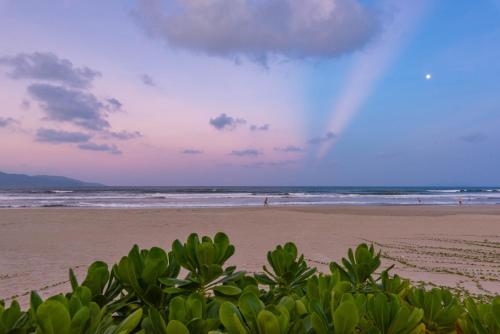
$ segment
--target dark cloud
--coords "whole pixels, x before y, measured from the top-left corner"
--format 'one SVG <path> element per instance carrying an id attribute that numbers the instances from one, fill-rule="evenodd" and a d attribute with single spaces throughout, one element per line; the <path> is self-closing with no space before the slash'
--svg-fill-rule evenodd
<path id="1" fill-rule="evenodd" d="M 14 79 L 27 79 L 40 80 L 60 83 L 66 85 L 76 88 L 86 88 L 90 86 L 93 80 L 101 75 L 98 71 L 93 70 L 87 67 L 75 67 L 69 60 L 60 58 L 56 55 L 52 53 L 44 53 L 37 52 L 29 54 L 23 53 L 13 56 L 8 56 L 0 57 L 0 65 L 10 67 L 11 71 L 7 74 Z"/>
<path id="2" fill-rule="evenodd" d="M 360 0 L 312 0 L 308 1 L 286 0 L 261 1 L 245 0 L 236 1 L 232 0 L 201 1 L 174 0 L 167 8 L 161 0 L 140 0 L 134 14 L 138 21 L 146 30 L 150 36 L 160 38 L 168 42 L 172 46 L 210 55 L 234 58 L 245 56 L 255 61 L 266 63 L 268 56 L 277 55 L 292 59 L 314 58 L 318 59 L 335 57 L 361 48 L 366 44 L 380 31 L 381 15 L 380 11 Z"/>
<path id="3" fill-rule="evenodd" d="M 41 128 L 37 130 L 35 139 L 40 142 L 51 143 L 76 143 L 80 149 L 87 150 L 108 152 L 114 154 L 123 153 L 113 144 L 98 144 L 89 142 L 92 136 L 98 135 L 102 138 L 121 140 L 137 138 L 143 135 L 139 132 L 122 131 L 118 132 L 113 132 L 107 118 L 109 113 L 122 110 L 123 104 L 117 99 L 112 97 L 100 99 L 88 90 L 95 78 L 101 76 L 100 72 L 91 69 L 87 67 L 75 67 L 71 61 L 59 57 L 52 53 L 35 52 L 30 54 L 24 53 L 13 56 L 6 56 L 0 57 L 0 65 L 9 68 L 8 75 L 13 79 L 29 79 L 37 82 L 28 84 L 27 92 L 32 101 L 37 102 L 47 121 L 62 122 L 78 126 L 90 131 L 90 134 L 78 132 Z M 23 98 L 21 107 L 26 110 L 31 108 L 31 101 Z M 10 125 L 13 120 L 0 118 L 0 127 Z"/>
<path id="4" fill-rule="evenodd" d="M 287 145 L 289 146 L 279 147 L 275 147 L 274 150 L 278 152 L 290 153 L 295 152 L 300 152 L 304 151 L 304 149 L 300 147 L 291 145 Z"/>
<path id="5" fill-rule="evenodd" d="M 85 133 L 79 132 L 70 132 L 51 129 L 41 128 L 37 130 L 36 136 L 36 140 L 40 142 L 44 142 L 57 144 L 62 143 L 80 143 L 87 142 L 91 137 L 90 135 Z"/>
<path id="6" fill-rule="evenodd" d="M 115 132 L 111 131 L 105 133 L 105 137 L 111 138 L 119 140 L 127 140 L 141 138 L 143 134 L 138 131 L 134 131 L 130 132 L 130 131 L 123 130 L 119 132 Z"/>
<path id="7" fill-rule="evenodd" d="M 250 128 L 251 131 L 268 131 L 270 129 L 270 125 L 269 124 L 265 124 L 263 125 L 259 125 L 261 126 L 255 125 L 251 125 Z"/>
<path id="8" fill-rule="evenodd" d="M 331 132 L 327 132 L 324 136 L 318 137 L 313 138 L 308 141 L 309 144 L 314 144 L 312 145 L 320 144 L 331 141 L 337 138 L 337 136 L 335 133 Z"/>
<path id="9" fill-rule="evenodd" d="M 300 160 L 282 160 L 278 161 L 262 161 L 241 165 L 244 167 L 256 168 L 269 167 L 283 167 L 296 164 L 300 162 Z"/>
<path id="10" fill-rule="evenodd" d="M 31 102 L 29 100 L 25 99 L 23 99 L 21 103 L 21 108 L 25 110 L 29 110 L 31 107 Z"/>
<path id="11" fill-rule="evenodd" d="M 263 154 L 262 153 L 262 152 L 256 149 L 246 149 L 242 150 L 234 150 L 229 154 L 231 155 L 239 157 L 256 157 Z"/>
<path id="12" fill-rule="evenodd" d="M 89 142 L 78 145 L 78 149 L 79 148 L 83 150 L 88 150 L 92 151 L 105 152 L 112 154 L 119 155 L 117 154 L 122 154 L 122 150 L 121 152 L 115 145 L 102 144 L 98 144 Z"/>
<path id="13" fill-rule="evenodd" d="M 18 122 L 12 118 L 8 117 L 7 118 L 1 117 L 0 118 L 0 128 L 2 128 L 7 127 L 16 123 Z"/>
<path id="14" fill-rule="evenodd" d="M 478 143 L 486 141 L 488 139 L 487 135 L 483 134 L 484 133 L 476 132 L 478 133 L 473 133 L 461 136 L 459 139 L 468 143 Z"/>
<path id="15" fill-rule="evenodd" d="M 104 101 L 106 101 L 106 109 L 111 112 L 119 111 L 123 110 L 122 109 L 123 104 L 120 101 L 115 98 L 108 98 Z"/>
<path id="16" fill-rule="evenodd" d="M 194 149 L 186 149 L 182 151 L 181 150 L 181 154 L 192 155 L 197 155 L 205 153 L 202 151 L 204 150 Z"/>
<path id="17" fill-rule="evenodd" d="M 247 123 L 246 122 L 246 120 L 238 118 L 236 119 L 227 115 L 223 112 L 220 116 L 213 118 L 211 118 L 209 122 L 215 129 L 220 130 L 226 130 L 231 131 L 235 129 L 238 125 Z"/>
<path id="18" fill-rule="evenodd" d="M 58 86 L 47 84 L 31 84 L 27 89 L 30 96 L 39 102 L 42 109 L 45 113 L 47 119 L 62 122 L 69 122 L 90 130 L 101 130 L 111 127 L 106 119 L 105 107 L 93 94 Z"/>
<path id="19" fill-rule="evenodd" d="M 156 85 L 152 77 L 147 74 L 143 74 L 142 76 L 141 74 L 141 80 L 143 84 L 148 86 L 155 87 Z"/>

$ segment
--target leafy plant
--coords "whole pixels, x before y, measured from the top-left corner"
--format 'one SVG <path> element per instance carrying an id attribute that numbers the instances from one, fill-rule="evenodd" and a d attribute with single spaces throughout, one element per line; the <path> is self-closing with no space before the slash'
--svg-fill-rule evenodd
<path id="1" fill-rule="evenodd" d="M 226 234 L 220 232 L 215 235 L 213 240 L 207 236 L 202 237 L 201 242 L 197 234 L 192 234 L 188 237 L 187 242 L 183 244 L 178 240 L 174 241 L 172 248 L 176 259 L 182 267 L 190 271 L 184 280 L 166 278 L 159 281 L 170 287 L 164 291 L 171 293 L 189 293 L 196 291 L 204 295 L 211 291 L 217 295 L 230 296 L 238 296 L 242 291 L 233 283 L 244 275 L 243 272 L 235 272 L 236 267 L 232 266 L 224 268 L 224 265 L 228 258 L 234 254 L 235 248 L 230 242 Z"/>
<path id="2" fill-rule="evenodd" d="M 391 294 L 387 295 L 382 293 L 376 293 L 375 295 L 368 298 L 366 306 L 366 313 L 370 327 L 369 332 L 393 334 L 424 334 L 426 329 L 425 325 L 421 321 L 423 317 L 424 313 L 422 309 L 409 306 L 404 303 L 395 295 Z"/>
<path id="3" fill-rule="evenodd" d="M 391 277 L 389 274 L 389 269 L 383 271 L 380 275 L 380 284 L 375 287 L 384 292 L 396 294 L 402 298 L 406 296 L 410 288 L 410 281 L 406 279 L 403 279 L 397 275 Z"/>
<path id="4" fill-rule="evenodd" d="M 350 247 L 348 251 L 348 258 L 342 258 L 342 265 L 335 262 L 330 263 L 330 269 L 332 272 L 339 271 L 341 275 L 342 279 L 349 280 L 357 291 L 364 289 L 369 284 L 376 284 L 372 276 L 379 267 L 381 263 L 380 258 L 380 253 L 376 254 L 373 245 L 369 246 L 363 243 L 358 246 L 354 252 Z"/>
<path id="5" fill-rule="evenodd" d="M 254 293 L 249 291 L 242 294 L 239 299 L 237 306 L 229 302 L 224 302 L 220 308 L 220 319 L 229 334 L 242 334 L 246 333 L 255 334 L 282 334 L 287 333 L 290 325 L 290 315 L 287 308 L 281 304 L 274 305 L 266 309 L 264 304 Z"/>
<path id="6" fill-rule="evenodd" d="M 11 303 L 10 307 L 6 308 L 3 302 L 0 302 L 0 334 L 15 333 L 27 333 L 29 328 L 31 327 L 30 320 L 29 316 L 27 312 L 22 312 L 20 306 L 18 302 L 14 300 Z"/>
<path id="7" fill-rule="evenodd" d="M 206 298 L 198 293 L 192 293 L 189 297 L 179 296 L 174 297 L 170 302 L 169 307 L 169 324 L 173 321 L 177 321 L 182 323 L 188 328 L 190 333 L 206 333 L 211 330 L 215 330 L 221 325 L 218 316 L 218 312 L 220 304 L 217 300 L 213 300 L 208 303 Z"/>
<path id="8" fill-rule="evenodd" d="M 302 254 L 299 258 L 297 248 L 293 243 L 289 242 L 283 246 L 279 245 L 276 249 L 267 253 L 267 259 L 271 269 L 270 271 L 266 266 L 263 266 L 264 274 L 255 274 L 256 280 L 260 283 L 269 286 L 275 297 L 278 299 L 285 295 L 295 293 L 302 296 L 302 289 L 306 284 L 308 279 L 316 272 L 316 268 L 309 268 Z"/>
<path id="9" fill-rule="evenodd" d="M 447 289 L 433 289 L 429 291 L 412 287 L 409 281 L 388 273 L 391 267 L 377 274 L 381 258 L 372 247 L 362 244 L 342 259 L 342 264 L 332 263 L 330 274 L 316 273 L 315 268 L 309 268 L 294 244 L 288 243 L 268 252 L 269 268 L 264 266 L 264 274 L 248 275 L 224 264 L 235 251 L 225 234 L 219 233 L 213 238 L 191 234 L 185 243 L 176 240 L 168 252 L 157 247 L 141 250 L 136 246 L 110 270 L 106 263 L 98 261 L 91 264 L 80 286 L 74 272 L 70 270 L 71 291 L 43 300 L 35 291 L 31 294 L 29 310 L 23 311 L 15 300 L 8 307 L 0 300 L 0 334 L 198 334 L 327 334 L 442 334 L 446 333 L 469 334 L 500 334 L 500 296 L 493 299 L 491 303 L 478 302 L 469 297 L 464 301 Z M 184 278 L 178 278 L 181 267 L 187 272 Z"/>
<path id="10" fill-rule="evenodd" d="M 496 334 L 500 333 L 500 297 L 496 296 L 491 303 L 477 303 L 470 297 L 465 299 L 466 316 L 458 320 L 460 331 L 464 334 Z"/>
<path id="11" fill-rule="evenodd" d="M 81 285 L 86 287 L 90 290 L 92 301 L 96 302 L 98 305 L 102 306 L 114 300 L 120 293 L 123 287 L 113 272 L 109 272 L 107 264 L 101 261 L 97 261 L 92 263 L 89 267 L 85 278 Z M 73 291 L 77 291 L 79 287 L 78 281 L 72 269 L 70 269 L 69 274 L 71 286 Z"/>
<path id="12" fill-rule="evenodd" d="M 148 250 L 144 250 L 140 251 L 138 246 L 135 244 L 127 256 L 122 257 L 118 264 L 115 264 L 113 268 L 113 276 L 117 278 L 123 288 L 129 292 L 128 299 L 138 298 L 148 305 L 158 307 L 164 305 L 167 301 L 167 297 L 160 282 L 166 278 L 170 279 L 175 278 L 179 274 L 180 268 L 178 263 L 172 252 L 167 253 L 159 247 L 154 247 Z M 93 278 L 91 286 L 102 288 L 103 274 L 96 273 Z"/>
<path id="13" fill-rule="evenodd" d="M 426 292 L 424 289 L 412 288 L 407 297 L 408 300 L 411 305 L 421 308 L 424 312 L 423 321 L 425 323 L 427 330 L 437 334 L 455 333 L 457 321 L 464 311 L 463 307 L 459 303 L 458 299 L 451 294 L 448 290 L 436 288 Z"/>

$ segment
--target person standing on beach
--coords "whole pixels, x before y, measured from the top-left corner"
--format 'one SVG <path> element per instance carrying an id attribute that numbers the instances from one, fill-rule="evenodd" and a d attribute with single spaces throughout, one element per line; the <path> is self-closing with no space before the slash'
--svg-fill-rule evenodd
<path id="1" fill-rule="evenodd" d="M 265 197 L 264 204 L 264 206 L 268 206 L 269 204 L 269 202 L 268 197 Z"/>

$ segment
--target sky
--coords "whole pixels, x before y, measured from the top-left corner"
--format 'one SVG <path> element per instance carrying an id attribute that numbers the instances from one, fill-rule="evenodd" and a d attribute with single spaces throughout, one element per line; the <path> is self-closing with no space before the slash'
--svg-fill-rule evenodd
<path id="1" fill-rule="evenodd" d="M 112 185 L 226 185 L 495 186 L 500 186 L 500 1 L 496 0 L 181 0 L 38 0 L 0 0 L 0 172 L 60 175 Z"/>

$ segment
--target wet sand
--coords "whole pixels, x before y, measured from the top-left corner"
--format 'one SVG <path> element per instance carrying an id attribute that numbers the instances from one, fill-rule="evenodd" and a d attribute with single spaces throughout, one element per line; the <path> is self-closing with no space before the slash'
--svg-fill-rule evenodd
<path id="1" fill-rule="evenodd" d="M 383 266 L 396 265 L 393 271 L 416 282 L 427 281 L 477 294 L 500 294 L 500 206 L 474 207 L 402 206 L 330 207 L 288 207 L 205 209 L 68 209 L 55 208 L 35 209 L 0 209 L 0 298 L 8 300 L 15 296 L 24 303 L 30 290 L 36 290 L 45 296 L 69 290 L 68 268 L 72 267 L 82 278 L 88 265 L 96 259 L 114 263 L 136 243 L 143 247 L 159 246 L 168 249 L 175 238 L 185 239 L 190 232 L 212 235 L 218 231 L 227 232 L 237 251 L 229 262 L 251 272 L 259 271 L 264 263 L 266 252 L 280 243 L 294 241 L 311 264 L 327 272 L 327 263 L 345 256 L 348 247 L 353 247 L 362 242 L 373 242 L 383 253 Z"/>

